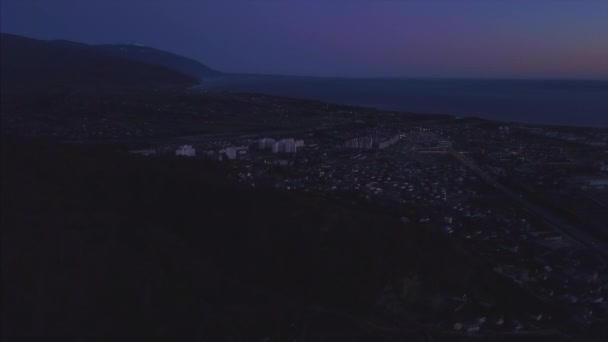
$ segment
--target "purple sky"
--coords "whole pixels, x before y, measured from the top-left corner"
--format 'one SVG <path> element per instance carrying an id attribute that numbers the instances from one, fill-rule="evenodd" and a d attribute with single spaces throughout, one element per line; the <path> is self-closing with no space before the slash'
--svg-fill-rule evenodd
<path id="1" fill-rule="evenodd" d="M 194 58 L 220 71 L 301 75 L 368 77 L 527 77 L 608 78 L 608 0 L 0 0 L 0 23 L 2 31 L 44 39 L 65 39 L 91 43 L 136 43 L 167 50 Z"/>

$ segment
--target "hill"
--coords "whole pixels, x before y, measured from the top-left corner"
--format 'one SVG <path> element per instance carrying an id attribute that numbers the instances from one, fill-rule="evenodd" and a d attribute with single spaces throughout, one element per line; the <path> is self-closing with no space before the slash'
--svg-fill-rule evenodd
<path id="1" fill-rule="evenodd" d="M 143 46 L 123 44 L 115 44 L 111 45 L 98 45 L 97 48 L 109 54 L 131 60 L 142 62 L 153 65 L 163 66 L 197 79 L 201 79 L 205 77 L 222 75 L 222 73 L 212 69 L 195 60 L 165 51 Z"/>
<path id="2" fill-rule="evenodd" d="M 61 40 L 57 41 L 44 41 L 8 34 L 0 34 L 0 62 L 1 78 L 3 89 L 16 86 L 30 88 L 36 86 L 46 87 L 51 86 L 105 86 L 117 87 L 150 86 L 190 86 L 196 84 L 199 80 L 162 66 L 156 66 L 120 57 L 107 53 L 96 47 L 85 44 Z"/>

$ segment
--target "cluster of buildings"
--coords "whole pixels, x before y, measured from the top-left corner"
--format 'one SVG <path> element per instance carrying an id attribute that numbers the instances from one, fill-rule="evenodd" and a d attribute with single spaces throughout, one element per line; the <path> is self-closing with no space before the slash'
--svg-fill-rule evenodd
<path id="1" fill-rule="evenodd" d="M 503 197 L 499 192 L 489 189 L 482 176 L 455 155 L 467 155 L 489 177 L 500 182 L 517 181 L 518 185 L 539 184 L 557 193 L 565 193 L 560 177 L 579 165 L 571 162 L 571 156 L 558 139 L 550 139 L 555 143 L 545 143 L 535 134 L 527 140 L 516 127 L 504 126 L 490 128 L 464 124 L 458 126 L 408 127 L 394 128 L 389 125 L 371 130 L 344 131 L 336 130 L 315 138 L 313 134 L 306 135 L 307 149 L 300 149 L 305 142 L 291 138 L 278 139 L 268 138 L 218 142 L 212 146 L 196 145 L 203 156 L 208 149 L 215 158 L 240 161 L 234 165 L 240 184 L 255 187 L 273 187 L 281 190 L 308 192 L 352 202 L 380 206 L 397 214 L 406 229 L 423 229 L 448 236 L 464 246 L 475 255 L 491 264 L 498 280 L 524 288 L 528 295 L 559 305 L 574 313 L 573 317 L 584 324 L 608 317 L 608 264 L 538 219 L 520 205 Z M 471 313 L 462 314 L 449 324 L 450 329 L 470 333 L 501 329 L 517 331 L 552 326 L 551 312 L 529 305 L 530 311 L 507 312 L 494 302 L 483 309 L 464 298 L 462 312 L 466 310 Z M 597 174 L 578 179 L 577 185 L 595 189 L 608 189 L 605 173 L 608 162 L 589 157 Z M 188 144 L 178 148 L 175 155 L 194 156 L 194 148 Z M 563 168 L 555 177 L 548 171 L 548 166 Z"/>
<path id="2" fill-rule="evenodd" d="M 384 138 L 374 138 L 368 136 L 350 139 L 345 142 L 346 148 L 353 149 L 385 149 L 393 145 L 399 141 L 400 137 L 401 136 L 397 135 L 396 136 Z"/>
<path id="3" fill-rule="evenodd" d="M 258 141 L 258 148 L 261 150 L 270 150 L 274 153 L 296 153 L 297 149 L 304 146 L 304 141 L 291 138 L 276 140 L 272 138 L 263 138 Z"/>
<path id="4" fill-rule="evenodd" d="M 190 145 L 182 145 L 176 149 L 175 154 L 177 156 L 189 157 L 193 157 L 196 156 L 196 152 L 194 147 Z"/>
<path id="5" fill-rule="evenodd" d="M 357 151 L 345 151 L 339 136 L 334 145 L 318 145 L 298 154 L 291 165 L 289 177 L 273 177 L 272 168 L 252 165 L 240 173 L 242 183 L 274 187 L 282 190 L 320 193 L 329 197 L 380 205 L 400 213 L 403 224 L 412 227 L 422 227 L 460 241 L 481 257 L 494 265 L 494 271 L 502 281 L 511 282 L 525 289 L 533 297 L 571 307 L 575 319 L 584 324 L 601 319 L 608 310 L 608 288 L 607 265 L 594 257 L 592 252 L 580 248 L 567 237 L 536 221 L 528 211 L 488 189 L 481 179 L 450 152 L 455 141 L 456 149 L 463 150 L 463 145 L 485 157 L 487 164 L 480 164 L 481 168 L 492 174 L 497 169 L 513 172 L 507 165 L 522 166 L 532 160 L 546 161 L 562 161 L 563 151 L 531 144 L 512 138 L 509 129 L 502 128 L 490 133 L 461 129 L 449 131 L 422 130 L 401 135 L 387 144 L 393 148 L 382 146 L 369 136 L 347 140 L 346 147 Z M 524 331 L 554 324 L 550 313 L 530 304 L 530 311 L 512 312 L 508 316 L 493 304 L 484 310 L 467 303 L 471 314 L 459 317 L 453 329 L 470 333 L 487 330 Z M 260 146 L 267 149 L 265 140 L 259 140 Z M 603 180 L 592 183 L 597 186 L 605 185 Z"/>
<path id="6" fill-rule="evenodd" d="M 236 160 L 241 158 L 248 152 L 249 148 L 248 146 L 240 146 L 238 147 L 234 146 L 230 146 L 220 150 L 219 153 L 218 159 L 222 161 L 225 157 L 228 160 Z"/>
<path id="7" fill-rule="evenodd" d="M 300 148 L 304 146 L 304 141 L 292 138 L 288 138 L 276 140 L 272 138 L 263 138 L 256 141 L 249 139 L 242 139 L 238 141 L 210 141 L 198 143 L 199 155 L 206 158 L 216 160 L 242 160 L 249 155 L 250 146 L 255 147 L 257 144 L 257 150 L 260 151 L 268 150 L 275 154 L 294 154 Z M 197 156 L 196 150 L 194 146 L 188 144 L 179 146 L 174 149 L 175 156 L 188 157 L 193 157 Z M 154 151 L 154 155 L 157 150 L 135 150 L 130 153 L 146 155 L 151 155 L 150 151 Z M 174 148 L 168 147 L 171 152 Z M 240 145 L 235 145 L 235 143 L 240 143 Z M 251 158 L 255 159 L 255 155 Z"/>
<path id="8" fill-rule="evenodd" d="M 346 148 L 355 149 L 371 149 L 374 147 L 373 144 L 374 143 L 373 138 L 369 137 L 363 137 L 361 138 L 355 138 L 348 140 L 347 140 L 345 144 Z"/>

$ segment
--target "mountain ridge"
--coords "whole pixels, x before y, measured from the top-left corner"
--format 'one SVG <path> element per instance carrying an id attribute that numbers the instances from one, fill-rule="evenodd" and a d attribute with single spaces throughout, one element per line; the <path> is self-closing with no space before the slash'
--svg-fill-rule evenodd
<path id="1" fill-rule="evenodd" d="M 165 85 L 174 86 L 192 86 L 200 83 L 203 75 L 221 74 L 196 61 L 161 50 L 139 47 L 127 48 L 127 45 L 92 45 L 66 40 L 42 40 L 6 33 L 0 33 L 0 67 L 2 71 L 1 79 L 3 85 L 63 84 L 70 85 L 78 85 L 89 84 L 117 86 Z M 147 53 L 136 53 L 143 50 Z M 116 51 L 117 47 L 124 49 Z"/>
<path id="2" fill-rule="evenodd" d="M 109 54 L 154 65 L 160 65 L 198 79 L 202 79 L 208 76 L 219 76 L 224 74 L 213 69 L 194 59 L 179 55 L 171 52 L 150 47 L 133 44 L 102 44 L 93 46 Z"/>

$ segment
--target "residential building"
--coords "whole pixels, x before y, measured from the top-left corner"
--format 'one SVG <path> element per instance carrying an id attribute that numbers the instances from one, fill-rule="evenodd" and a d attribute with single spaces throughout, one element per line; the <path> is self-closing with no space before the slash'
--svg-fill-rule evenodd
<path id="1" fill-rule="evenodd" d="M 184 146 L 180 146 L 175 152 L 176 156 L 180 156 L 193 157 L 196 155 L 195 150 L 191 145 L 182 145 Z"/>

